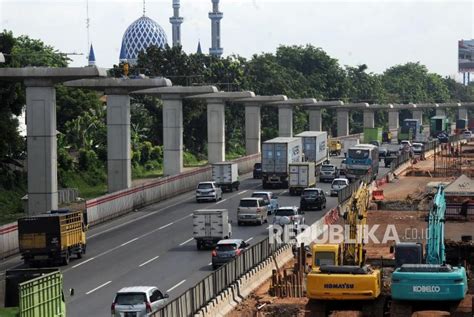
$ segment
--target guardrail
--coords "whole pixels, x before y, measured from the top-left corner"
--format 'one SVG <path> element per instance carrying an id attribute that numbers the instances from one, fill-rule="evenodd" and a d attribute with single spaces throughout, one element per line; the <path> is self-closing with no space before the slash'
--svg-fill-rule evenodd
<path id="1" fill-rule="evenodd" d="M 181 316 L 179 317 L 193 316 L 195 313 L 232 284 L 252 269 L 267 259 L 286 244 L 282 244 L 270 243 L 269 238 L 267 238 L 254 245 L 230 262 L 224 265 L 203 279 L 194 286 L 190 288 L 177 298 L 170 302 L 160 310 L 150 315 L 154 317 L 170 317 Z"/>
<path id="2" fill-rule="evenodd" d="M 341 204 L 351 197 L 351 196 L 359 187 L 362 181 L 363 182 L 367 184 L 370 184 L 373 179 L 373 175 L 371 174 L 367 174 L 353 182 L 349 184 L 350 185 L 343 188 L 343 189 L 339 190 L 338 195 L 338 203 Z"/>

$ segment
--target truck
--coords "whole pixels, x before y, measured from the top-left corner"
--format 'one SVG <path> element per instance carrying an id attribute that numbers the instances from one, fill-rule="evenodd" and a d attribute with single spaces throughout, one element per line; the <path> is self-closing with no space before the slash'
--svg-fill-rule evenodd
<path id="1" fill-rule="evenodd" d="M 408 118 L 408 119 L 403 120 L 402 125 L 399 130 L 398 137 L 399 142 L 402 140 L 416 141 L 420 142 L 423 141 L 423 128 L 420 122 L 420 120 L 416 119 L 412 119 Z"/>
<path id="2" fill-rule="evenodd" d="M 305 188 L 312 187 L 316 186 L 315 167 L 315 162 L 303 162 L 301 163 L 289 163 L 289 170 L 290 173 L 289 178 L 289 191 L 290 195 L 295 195 L 300 194 Z"/>
<path id="3" fill-rule="evenodd" d="M 349 149 L 350 148 L 359 144 L 360 142 L 359 138 L 347 138 L 343 140 L 343 152 L 345 157 L 346 157 Z"/>
<path id="4" fill-rule="evenodd" d="M 35 264 L 46 261 L 65 265 L 69 264 L 70 256 L 74 255 L 78 258 L 82 258 L 86 251 L 87 213 L 82 211 L 70 211 L 66 209 L 64 210 L 53 210 L 48 213 L 25 217 L 18 219 L 18 228 L 19 250 L 26 265 Z"/>
<path id="5" fill-rule="evenodd" d="M 451 124 L 446 116 L 435 116 L 431 118 L 430 123 L 430 136 L 434 138 L 435 138 L 442 132 L 446 132 L 449 136 L 451 128 Z"/>
<path id="6" fill-rule="evenodd" d="M 63 292 L 63 278 L 59 268 L 42 269 L 19 269 L 7 270 L 5 273 L 5 291 L 4 308 L 0 308 L 0 316 L 5 317 L 25 317 L 48 316 L 66 316 L 66 307 Z M 71 290 L 71 295 L 73 294 L 73 290 Z"/>
<path id="7" fill-rule="evenodd" d="M 457 121 L 456 119 L 455 134 L 459 135 L 463 133 L 467 128 L 468 127 L 468 123 L 466 119 L 458 119 Z"/>
<path id="8" fill-rule="evenodd" d="M 377 141 L 379 145 L 380 144 L 381 144 L 383 140 L 382 136 L 383 132 L 383 129 L 381 128 L 364 128 L 363 132 L 364 134 L 363 142 L 367 144 L 371 144 L 373 141 Z"/>
<path id="9" fill-rule="evenodd" d="M 327 131 L 305 131 L 295 136 L 301 138 L 304 157 L 304 161 L 313 162 L 318 166 L 322 164 L 324 160 L 326 160 L 328 156 L 327 137 Z"/>
<path id="10" fill-rule="evenodd" d="M 403 127 L 399 127 L 397 135 L 399 145 L 401 142 L 402 141 L 406 140 L 409 141 L 413 141 L 414 137 L 413 138 L 413 133 L 411 128 L 406 126 L 401 126 Z"/>
<path id="11" fill-rule="evenodd" d="M 220 162 L 212 164 L 212 179 L 218 186 L 222 188 L 222 191 L 226 191 L 231 192 L 235 189 L 238 190 L 240 184 L 238 170 L 238 164 L 233 162 Z"/>
<path id="12" fill-rule="evenodd" d="M 443 185 L 439 185 L 427 218 L 428 223 L 426 245 L 426 251 L 424 257 L 422 246 L 417 243 L 407 243 L 395 245 L 395 261 L 398 267 L 393 272 L 391 278 L 391 293 L 392 297 L 391 310 L 391 316 L 398 316 L 396 312 L 404 311 L 404 316 L 411 316 L 413 308 L 429 308 L 434 302 L 447 305 L 442 310 L 450 311 L 450 306 L 464 299 L 468 289 L 467 273 L 463 266 L 453 266 L 447 264 L 445 242 L 445 231 L 446 200 Z M 424 303 L 426 307 L 422 307 Z"/>
<path id="13" fill-rule="evenodd" d="M 264 142 L 262 146 L 262 187 L 265 189 L 271 186 L 283 188 L 288 188 L 289 180 L 289 164 L 301 162 L 303 153 L 302 148 L 302 142 L 301 138 L 287 137 L 278 137 Z"/>
<path id="14" fill-rule="evenodd" d="M 219 240 L 232 238 L 232 228 L 230 223 L 227 209 L 203 209 L 194 211 L 193 216 L 193 237 L 196 241 L 197 249 L 200 250 L 206 247 L 212 247 L 216 245 Z"/>
<path id="15" fill-rule="evenodd" d="M 342 145 L 340 140 L 334 139 L 330 139 L 329 142 L 329 155 L 332 156 L 339 156 L 341 153 L 342 149 Z"/>

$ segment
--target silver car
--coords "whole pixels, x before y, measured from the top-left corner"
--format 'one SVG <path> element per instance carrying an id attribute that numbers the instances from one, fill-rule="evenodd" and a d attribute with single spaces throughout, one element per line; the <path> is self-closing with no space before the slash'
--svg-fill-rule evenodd
<path id="1" fill-rule="evenodd" d="M 266 201 L 262 198 L 241 198 L 239 206 L 237 210 L 237 218 L 239 226 L 245 223 L 256 223 L 260 225 L 267 221 L 268 213 L 268 207 L 270 202 Z"/>
<path id="2" fill-rule="evenodd" d="M 157 311 L 167 304 L 169 298 L 168 294 L 163 294 L 157 287 L 151 286 L 135 286 L 131 287 L 127 287 L 120 289 L 117 293 L 111 306 L 111 313 L 112 317 L 145 317 L 149 314 Z"/>
<path id="3" fill-rule="evenodd" d="M 338 196 L 339 191 L 344 188 L 350 185 L 348 179 L 344 178 L 337 178 L 335 179 L 334 179 L 331 185 L 330 195 L 333 196 Z"/>
<path id="4" fill-rule="evenodd" d="M 199 204 L 200 201 L 207 200 L 212 200 L 217 202 L 217 201 L 222 199 L 222 189 L 214 182 L 208 181 L 210 182 L 200 182 L 197 187 L 196 190 L 196 200 Z"/>
<path id="5" fill-rule="evenodd" d="M 273 219 L 273 224 L 275 225 L 284 226 L 289 225 L 293 225 L 294 229 L 297 230 L 299 226 L 305 224 L 304 211 L 300 211 L 300 208 L 294 206 L 289 207 L 281 207 L 277 210 Z"/>

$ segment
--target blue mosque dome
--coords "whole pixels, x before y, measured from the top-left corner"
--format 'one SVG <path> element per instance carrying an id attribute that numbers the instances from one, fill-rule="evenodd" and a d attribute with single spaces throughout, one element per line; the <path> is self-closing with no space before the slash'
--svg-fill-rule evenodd
<path id="1" fill-rule="evenodd" d="M 163 48 L 167 45 L 167 39 L 166 34 L 162 27 L 156 22 L 150 18 L 145 16 L 142 16 L 130 25 L 125 32 L 123 36 L 120 54 L 120 61 L 127 61 L 132 64 L 136 63 L 140 51 L 146 51 L 147 48 L 153 45 L 158 47 Z"/>

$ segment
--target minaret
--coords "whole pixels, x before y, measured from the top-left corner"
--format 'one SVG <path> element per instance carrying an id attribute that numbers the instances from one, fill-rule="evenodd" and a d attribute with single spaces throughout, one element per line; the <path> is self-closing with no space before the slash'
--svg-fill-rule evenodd
<path id="1" fill-rule="evenodd" d="M 172 25 L 172 39 L 173 47 L 176 46 L 181 45 L 181 25 L 183 22 L 183 18 L 179 16 L 180 2 L 180 0 L 173 0 L 173 9 L 174 13 L 173 17 L 170 17 L 170 22 Z"/>
<path id="2" fill-rule="evenodd" d="M 223 13 L 219 11 L 219 0 L 212 0 L 213 7 L 213 11 L 208 13 L 211 20 L 212 43 L 212 47 L 209 50 L 209 54 L 219 57 L 223 54 L 223 50 L 220 46 L 221 44 L 220 37 L 221 39 L 220 28 L 220 21 L 223 17 Z"/>
<path id="3" fill-rule="evenodd" d="M 93 46 L 91 43 L 90 48 L 90 49 L 88 57 L 88 66 L 92 66 L 96 65 L 95 53 L 94 52 Z"/>
<path id="4" fill-rule="evenodd" d="M 199 40 L 197 48 L 197 54 L 202 54 L 202 52 L 200 40 Z"/>

